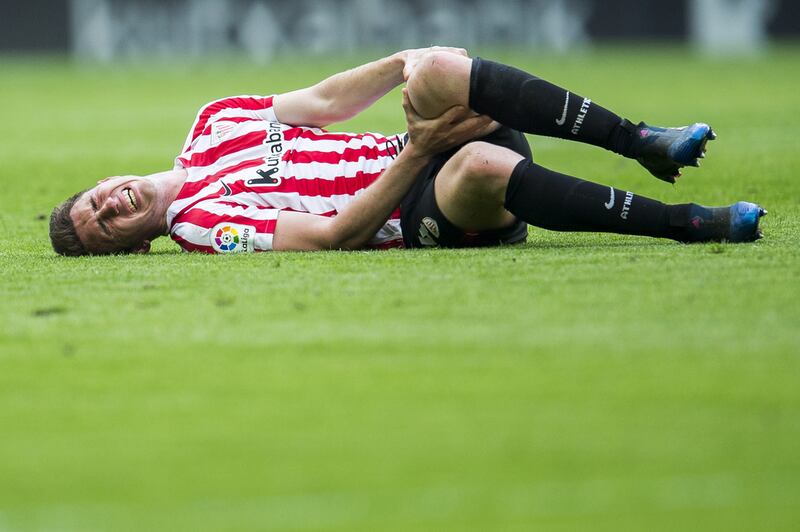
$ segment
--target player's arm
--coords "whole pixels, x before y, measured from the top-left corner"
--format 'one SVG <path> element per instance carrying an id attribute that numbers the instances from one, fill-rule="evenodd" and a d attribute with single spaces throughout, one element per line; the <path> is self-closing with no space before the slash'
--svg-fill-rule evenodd
<path id="1" fill-rule="evenodd" d="M 490 118 L 476 115 L 464 107 L 454 107 L 435 119 L 426 120 L 419 117 L 410 105 L 406 90 L 403 90 L 403 106 L 406 112 L 409 129 L 409 142 L 401 153 L 383 175 L 360 194 L 336 217 L 330 218 L 303 213 L 280 212 L 274 234 L 273 250 L 357 249 L 364 246 L 385 223 L 412 185 L 417 175 L 430 161 L 433 155 L 488 133 L 494 125 Z"/>
<path id="2" fill-rule="evenodd" d="M 279 121 L 291 125 L 322 127 L 354 117 L 404 81 L 404 69 L 417 61 L 419 57 L 432 49 L 415 49 L 403 51 L 344 72 L 336 74 L 310 87 L 278 95 L 273 99 L 274 110 Z M 435 47 L 436 51 L 448 51 L 462 55 L 467 55 L 464 49 Z"/>

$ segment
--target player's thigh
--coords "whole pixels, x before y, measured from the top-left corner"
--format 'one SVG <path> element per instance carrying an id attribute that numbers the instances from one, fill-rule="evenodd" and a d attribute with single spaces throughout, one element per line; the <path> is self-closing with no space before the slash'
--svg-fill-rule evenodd
<path id="1" fill-rule="evenodd" d="M 435 199 L 443 215 L 451 222 L 466 231 L 479 231 L 495 229 L 510 226 L 516 222 L 516 218 L 504 208 L 505 195 L 509 179 L 515 167 L 524 157 L 511 149 L 486 142 L 473 142 L 462 147 L 446 162 L 437 175 L 435 183 Z"/>
<path id="2" fill-rule="evenodd" d="M 452 53 L 438 51 L 427 54 L 417 63 L 407 79 L 407 86 L 411 103 L 420 116 L 431 118 L 439 116 L 448 109 L 456 105 L 469 107 L 469 88 L 472 59 Z"/>

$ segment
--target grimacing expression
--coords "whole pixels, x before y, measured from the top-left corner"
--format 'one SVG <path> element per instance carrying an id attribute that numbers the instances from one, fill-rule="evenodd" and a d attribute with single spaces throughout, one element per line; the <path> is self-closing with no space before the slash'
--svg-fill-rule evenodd
<path id="1" fill-rule="evenodd" d="M 157 193 L 155 185 L 150 178 L 136 176 L 116 176 L 99 181 L 97 185 L 83 194 L 76 202 L 70 212 L 78 236 L 89 253 L 98 254 L 132 251 L 145 252 L 149 250 L 149 240 L 157 236 L 164 223 L 164 213 L 158 213 Z"/>

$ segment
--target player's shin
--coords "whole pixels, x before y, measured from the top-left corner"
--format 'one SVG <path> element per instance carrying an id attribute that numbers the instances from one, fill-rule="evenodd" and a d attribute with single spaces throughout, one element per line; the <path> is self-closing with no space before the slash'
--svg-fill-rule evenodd
<path id="1" fill-rule="evenodd" d="M 623 155 L 629 156 L 634 126 L 614 113 L 585 98 L 521 70 L 502 64 L 474 57 L 471 70 L 469 102 L 472 109 L 479 113 L 488 115 L 504 125 L 528 133 L 574 140 L 602 147 Z"/>
<path id="2" fill-rule="evenodd" d="M 667 205 L 658 201 L 608 186 L 601 185 L 549 170 L 526 159 L 516 166 L 510 179 L 506 193 L 505 208 L 519 218 L 534 226 L 557 231 L 577 231 L 606 232 L 667 238 L 682 241 L 686 240 L 686 226 L 689 214 L 689 205 Z"/>

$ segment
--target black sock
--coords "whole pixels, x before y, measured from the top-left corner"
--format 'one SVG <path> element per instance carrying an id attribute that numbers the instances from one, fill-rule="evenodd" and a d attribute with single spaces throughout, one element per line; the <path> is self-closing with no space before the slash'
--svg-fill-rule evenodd
<path id="1" fill-rule="evenodd" d="M 598 146 L 628 156 L 635 126 L 612 112 L 585 98 L 516 68 L 476 57 L 473 60 L 470 81 L 469 105 L 476 112 L 490 116 L 506 126 L 528 133 L 574 140 Z"/>
<path id="2" fill-rule="evenodd" d="M 688 241 L 686 228 L 689 221 L 692 204 L 670 205 L 628 192 L 590 182 L 549 170 L 525 158 L 516 166 L 511 176 L 506 193 L 505 208 L 517 217 L 534 226 L 557 231 L 578 231 L 605 232 L 666 238 L 681 241 Z"/>

